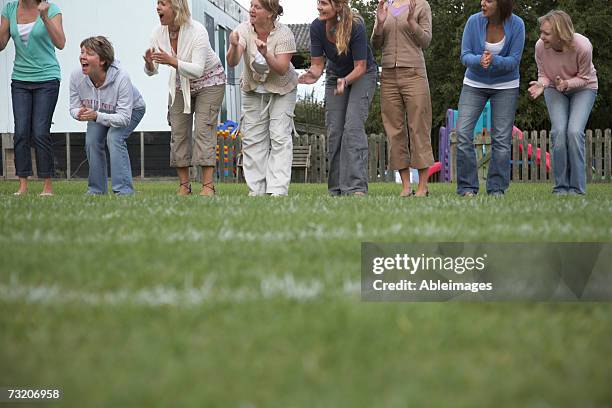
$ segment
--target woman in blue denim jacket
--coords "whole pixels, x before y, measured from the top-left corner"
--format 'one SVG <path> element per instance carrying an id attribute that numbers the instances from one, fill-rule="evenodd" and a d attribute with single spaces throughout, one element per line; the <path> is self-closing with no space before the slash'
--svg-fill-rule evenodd
<path id="1" fill-rule="evenodd" d="M 479 189 L 476 154 L 473 143 L 475 124 L 487 102 L 491 103 L 491 158 L 488 171 L 486 190 L 488 194 L 496 196 L 503 195 L 509 186 L 510 176 L 510 152 L 512 132 L 519 94 L 519 67 L 525 40 L 525 29 L 523 20 L 512 13 L 514 0 L 481 0 L 481 12 L 473 15 L 468 19 L 464 30 L 462 42 L 461 62 L 467 67 L 459 103 L 459 115 L 457 123 L 457 194 L 464 196 L 475 196 Z"/>

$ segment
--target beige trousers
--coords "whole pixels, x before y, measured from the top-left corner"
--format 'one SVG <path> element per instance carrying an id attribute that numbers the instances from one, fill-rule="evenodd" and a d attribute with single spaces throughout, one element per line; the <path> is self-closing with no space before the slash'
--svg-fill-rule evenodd
<path id="1" fill-rule="evenodd" d="M 241 123 L 243 163 L 244 175 L 249 190 L 252 195 L 274 194 L 287 195 L 291 178 L 292 154 L 293 149 L 292 138 L 294 110 L 296 102 L 296 90 L 293 91 L 285 95 L 250 92 L 242 92 L 242 101 L 243 117 Z"/>
<path id="2" fill-rule="evenodd" d="M 215 85 L 203 89 L 193 96 L 191 102 L 192 113 L 183 113 L 184 105 L 182 92 L 177 89 L 174 103 L 169 109 L 169 120 L 171 128 L 170 167 L 211 166 L 216 166 L 215 149 L 217 142 L 217 133 L 216 129 L 219 110 L 223 100 L 225 89 L 225 85 Z M 191 137 L 192 127 L 196 127 L 193 133 L 193 143 Z"/>
<path id="3" fill-rule="evenodd" d="M 386 134 L 389 142 L 390 158 L 390 170 L 401 170 L 411 167 L 417 169 L 426 169 L 434 163 L 431 141 L 432 111 L 429 87 L 425 68 L 383 68 L 381 78 L 381 115 Z"/>

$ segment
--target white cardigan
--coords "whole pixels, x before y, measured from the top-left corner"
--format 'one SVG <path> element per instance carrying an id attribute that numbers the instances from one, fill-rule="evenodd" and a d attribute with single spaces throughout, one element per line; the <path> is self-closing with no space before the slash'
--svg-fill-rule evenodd
<path id="1" fill-rule="evenodd" d="M 177 51 L 178 69 L 180 76 L 180 84 L 183 95 L 184 103 L 184 113 L 191 113 L 191 104 L 190 79 L 196 79 L 202 77 L 204 73 L 216 67 L 221 64 L 220 59 L 211 48 L 207 31 L 204 26 L 195 20 L 191 19 L 180 27 Z M 153 31 L 151 39 L 151 48 L 157 50 L 161 50 L 171 55 L 173 54 L 168 31 L 168 26 L 159 26 Z M 172 105 L 174 102 L 176 91 L 176 70 L 172 67 L 169 82 L 169 89 Z M 154 75 L 158 73 L 158 64 L 154 62 L 154 71 L 148 71 L 145 63 L 145 73 L 150 76 Z"/>

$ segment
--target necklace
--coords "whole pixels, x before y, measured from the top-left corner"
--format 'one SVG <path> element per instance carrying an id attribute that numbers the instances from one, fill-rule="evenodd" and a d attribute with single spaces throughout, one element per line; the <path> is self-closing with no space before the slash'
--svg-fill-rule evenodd
<path id="1" fill-rule="evenodd" d="M 178 39 L 179 33 L 179 31 L 170 31 L 169 29 L 169 36 L 171 40 L 175 40 Z"/>

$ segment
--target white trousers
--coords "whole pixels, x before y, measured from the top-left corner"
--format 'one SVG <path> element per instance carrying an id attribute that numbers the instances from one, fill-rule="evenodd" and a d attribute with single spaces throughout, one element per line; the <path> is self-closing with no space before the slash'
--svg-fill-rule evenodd
<path id="1" fill-rule="evenodd" d="M 293 120 L 297 89 L 285 95 L 272 94 L 268 93 L 242 92 L 242 101 L 243 115 L 241 123 L 243 166 L 244 176 L 251 195 L 275 194 L 287 195 L 291 177 L 292 155 L 293 146 L 292 142 Z"/>

